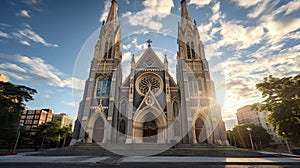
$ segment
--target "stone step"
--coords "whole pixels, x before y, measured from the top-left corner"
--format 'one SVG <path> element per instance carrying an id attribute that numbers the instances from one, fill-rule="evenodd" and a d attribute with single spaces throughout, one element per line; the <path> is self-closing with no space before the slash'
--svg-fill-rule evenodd
<path id="1" fill-rule="evenodd" d="M 264 154 L 254 151 L 243 149 L 236 148 L 228 146 L 215 146 L 203 144 L 195 145 L 179 145 L 172 147 L 166 144 L 117 144 L 100 144 L 93 143 L 91 144 L 78 144 L 65 148 L 53 150 L 46 150 L 42 152 L 35 154 L 41 156 L 118 156 L 122 155 L 131 156 L 147 156 L 151 155 L 162 156 L 193 156 L 228 157 L 271 157 L 275 155 L 270 154 Z"/>

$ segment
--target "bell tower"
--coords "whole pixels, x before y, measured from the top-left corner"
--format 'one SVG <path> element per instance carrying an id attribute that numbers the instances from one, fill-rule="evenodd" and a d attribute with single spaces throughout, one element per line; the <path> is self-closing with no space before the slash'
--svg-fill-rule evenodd
<path id="1" fill-rule="evenodd" d="M 78 118 L 75 124 L 75 135 L 74 139 L 82 139 L 89 143 L 94 142 L 113 143 L 115 138 L 113 131 L 115 129 L 104 129 L 105 127 L 109 126 L 115 127 L 115 116 L 114 114 L 116 110 L 115 105 L 119 103 L 119 90 L 122 80 L 122 68 L 121 63 L 122 59 L 121 46 L 121 29 L 117 14 L 117 0 L 111 0 L 111 7 L 106 21 L 103 21 L 98 40 L 95 47 L 93 61 L 92 59 L 89 76 L 86 82 L 83 99 L 80 104 L 78 115 Z"/>
<path id="2" fill-rule="evenodd" d="M 178 45 L 177 62 L 177 81 L 181 91 L 181 107 L 182 115 L 181 113 L 182 132 L 186 132 L 187 134 L 183 135 L 183 143 L 187 143 L 191 144 L 196 143 L 208 143 L 213 144 L 220 140 L 218 133 L 219 133 L 219 122 L 221 123 L 222 135 L 225 134 L 225 129 L 223 121 L 222 121 L 219 107 L 216 103 L 216 100 L 214 84 L 210 77 L 209 67 L 205 55 L 204 46 L 201 40 L 196 21 L 192 22 L 187 6 L 186 0 L 181 0 L 181 19 L 178 25 L 178 37 L 177 41 Z M 223 136 L 222 141 L 226 141 Z"/>

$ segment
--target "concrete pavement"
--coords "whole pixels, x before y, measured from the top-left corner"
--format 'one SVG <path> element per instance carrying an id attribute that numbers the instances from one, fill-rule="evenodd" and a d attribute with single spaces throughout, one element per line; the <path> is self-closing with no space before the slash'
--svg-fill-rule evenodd
<path id="1" fill-rule="evenodd" d="M 210 165 L 210 164 L 215 165 L 223 165 L 227 164 L 234 165 L 300 165 L 300 158 L 294 157 L 280 157 L 246 158 L 239 158 L 217 157 L 181 157 L 171 156 L 173 157 L 165 156 L 160 156 L 138 157 L 139 156 L 131 157 L 110 157 L 78 156 L 27 156 L 20 154 L 22 155 L 6 156 L 0 156 L 0 165 L 4 163 L 65 163 L 76 163 L 105 164 L 128 164 L 151 163 L 196 163 Z"/>

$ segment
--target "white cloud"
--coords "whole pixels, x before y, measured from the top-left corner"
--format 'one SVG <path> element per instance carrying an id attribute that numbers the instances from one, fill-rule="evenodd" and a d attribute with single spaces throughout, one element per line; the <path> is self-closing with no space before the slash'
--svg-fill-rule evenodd
<path id="1" fill-rule="evenodd" d="M 222 35 L 222 39 L 218 42 L 218 46 L 221 46 L 234 45 L 239 49 L 245 49 L 251 47 L 252 45 L 260 43 L 264 34 L 264 32 L 263 27 L 259 26 L 253 27 L 245 27 L 241 25 L 235 23 L 229 22 L 222 22 L 221 24 L 222 30 L 221 28 L 220 34 Z"/>
<path id="2" fill-rule="evenodd" d="M 211 0 L 190 0 L 189 4 L 193 4 L 198 6 L 196 7 L 202 7 L 211 3 L 213 1 Z"/>
<path id="3" fill-rule="evenodd" d="M 35 81 L 42 81 L 47 83 L 48 85 L 52 86 L 63 87 L 67 87 L 75 89 L 82 90 L 84 89 L 84 81 L 80 79 L 70 77 L 70 76 L 59 71 L 51 65 L 46 63 L 44 60 L 38 57 L 30 57 L 19 55 L 6 55 L 0 54 L 0 58 L 9 60 L 9 62 L 2 63 L 0 66 L 0 71 L 6 71 L 6 73 L 9 76 L 18 80 Z M 15 63 L 10 63 L 13 62 Z"/>
<path id="4" fill-rule="evenodd" d="M 128 61 L 130 61 L 132 57 L 132 53 L 131 52 L 127 52 L 123 54 L 122 59 L 123 62 Z"/>
<path id="5" fill-rule="evenodd" d="M 11 25 L 4 23 L 0 23 L 0 26 L 3 27 L 11 27 Z"/>
<path id="6" fill-rule="evenodd" d="M 137 38 L 133 38 L 131 43 L 133 47 L 134 45 L 135 49 L 136 50 L 141 51 L 139 50 L 144 50 L 148 47 L 146 43 L 138 44 L 138 40 L 137 42 L 138 39 Z"/>
<path id="7" fill-rule="evenodd" d="M 264 23 L 261 24 L 268 30 L 268 32 L 267 34 L 270 40 L 270 42 L 275 43 L 281 41 L 281 39 L 283 39 L 285 35 L 298 29 L 299 29 L 300 18 L 291 18 L 289 19 L 276 21 L 271 19 L 266 19 Z"/>
<path id="8" fill-rule="evenodd" d="M 110 10 L 111 2 L 110 0 L 106 0 L 104 3 L 104 8 L 102 12 L 101 16 L 99 20 L 100 22 L 105 21 L 106 21 L 108 15 Z"/>
<path id="9" fill-rule="evenodd" d="M 210 19 L 211 21 L 215 23 L 216 22 L 220 19 L 221 16 L 220 11 L 220 2 L 217 2 L 212 8 L 213 14 L 211 18 Z"/>
<path id="10" fill-rule="evenodd" d="M 163 25 L 160 21 L 162 19 L 166 17 L 171 14 L 171 10 L 174 6 L 174 4 L 172 0 L 165 0 L 163 1 L 159 0 L 144 0 L 143 4 L 145 8 L 142 10 L 134 14 L 128 16 L 129 18 L 129 23 L 134 26 L 140 26 L 147 27 L 153 30 L 160 31 L 158 30 L 162 29 Z"/>
<path id="11" fill-rule="evenodd" d="M 58 45 L 57 44 L 53 44 L 49 43 L 43 38 L 31 29 L 29 25 L 25 27 L 27 28 L 18 30 L 17 32 L 12 33 L 13 36 L 19 40 L 21 44 L 29 46 L 31 45 L 31 42 L 39 43 L 44 45 L 48 47 L 58 47 Z"/>
<path id="12" fill-rule="evenodd" d="M 12 38 L 10 35 L 4 32 L 0 31 L 0 37 L 7 38 Z"/>
<path id="13" fill-rule="evenodd" d="M 4 70 L 0 68 L 0 74 L 4 74 L 4 75 L 9 77 L 10 79 L 13 78 L 17 80 L 24 80 L 24 77 L 19 75 L 16 73 Z"/>
<path id="14" fill-rule="evenodd" d="M 29 5 L 33 5 L 37 4 L 39 0 L 23 0 L 22 2 Z"/>
<path id="15" fill-rule="evenodd" d="M 5 63 L 7 64 L 4 63 L 2 64 L 0 64 L 0 68 L 5 69 L 9 69 L 20 72 L 26 73 L 27 71 L 19 66 L 15 64 L 9 63 Z"/>
<path id="16" fill-rule="evenodd" d="M 295 31 L 299 29 L 300 18 L 295 15 L 290 14 L 297 11 L 300 11 L 300 0 L 295 0 L 281 6 L 275 10 L 269 11 L 270 13 L 267 14 L 261 17 L 260 21 L 260 25 L 264 27 L 267 31 L 266 35 L 269 40 L 268 44 L 269 43 L 274 44 L 278 42 L 282 42 L 283 39 L 287 39 L 289 35 L 289 33 L 293 33 Z M 276 4 L 275 1 L 273 5 Z"/>
<path id="17" fill-rule="evenodd" d="M 83 90 L 85 85 L 85 81 L 81 80 L 82 79 L 75 78 L 71 77 L 73 78 L 68 78 L 64 80 L 63 81 L 63 82 L 67 87 L 79 90 Z"/>
<path id="18" fill-rule="evenodd" d="M 127 50 L 131 48 L 133 46 L 130 44 L 126 44 L 128 45 L 123 45 L 123 49 Z"/>
<path id="19" fill-rule="evenodd" d="M 61 104 L 73 107 L 77 107 L 78 105 L 77 106 L 78 103 L 73 102 L 69 102 L 61 101 Z"/>
<path id="20" fill-rule="evenodd" d="M 271 0 L 264 0 L 263 2 L 258 5 L 249 13 L 248 14 L 247 16 L 250 18 L 255 18 L 262 14 L 263 12 L 267 10 L 267 6 L 270 1 Z"/>
<path id="21" fill-rule="evenodd" d="M 284 15 L 287 15 L 292 13 L 296 11 L 298 11 L 299 13 L 300 7 L 300 0 L 295 0 L 293 1 L 292 1 L 285 5 L 281 6 L 279 10 L 281 10 L 286 11 Z"/>
<path id="22" fill-rule="evenodd" d="M 246 8 L 256 5 L 261 2 L 265 0 L 233 0 L 231 1 L 235 2 L 238 6 Z"/>
<path id="23" fill-rule="evenodd" d="M 20 42 L 20 43 L 27 46 L 31 46 L 31 45 L 28 41 L 22 40 L 18 42 Z"/>
<path id="24" fill-rule="evenodd" d="M 30 18 L 29 11 L 25 10 L 21 10 L 19 14 L 18 15 L 25 17 Z"/>
<path id="25" fill-rule="evenodd" d="M 262 100 L 261 93 L 257 91 L 255 85 L 260 82 L 262 82 L 263 78 L 267 76 L 272 75 L 276 77 L 282 77 L 287 76 L 294 75 L 300 72 L 300 45 L 295 45 L 295 46 L 282 50 L 276 55 L 260 50 L 252 54 L 253 59 L 250 61 L 238 59 L 228 59 L 212 67 L 212 72 L 224 72 L 225 78 L 225 91 L 226 89 L 225 97 L 226 95 L 224 109 L 225 113 L 235 112 L 236 109 L 244 105 L 251 104 Z M 259 55 L 258 59 L 255 55 Z"/>
<path id="26" fill-rule="evenodd" d="M 131 15 L 133 13 L 129 11 L 128 11 L 124 13 L 123 12 L 122 17 L 126 17 Z"/>

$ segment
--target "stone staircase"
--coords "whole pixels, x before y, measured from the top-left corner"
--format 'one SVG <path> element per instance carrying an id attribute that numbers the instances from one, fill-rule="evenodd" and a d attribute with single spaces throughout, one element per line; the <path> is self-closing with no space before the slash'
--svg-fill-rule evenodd
<path id="1" fill-rule="evenodd" d="M 51 149 L 32 154 L 38 156 L 123 156 L 148 156 L 152 155 L 159 156 L 195 156 L 218 157 L 274 157 L 274 155 L 268 154 L 263 154 L 258 152 L 245 149 L 236 148 L 229 146 L 214 146 L 206 144 L 182 144 L 174 146 L 173 147 L 167 144 L 109 144 L 105 144 L 100 145 L 95 143 L 89 144 L 78 143 L 70 147 L 58 149 Z"/>

